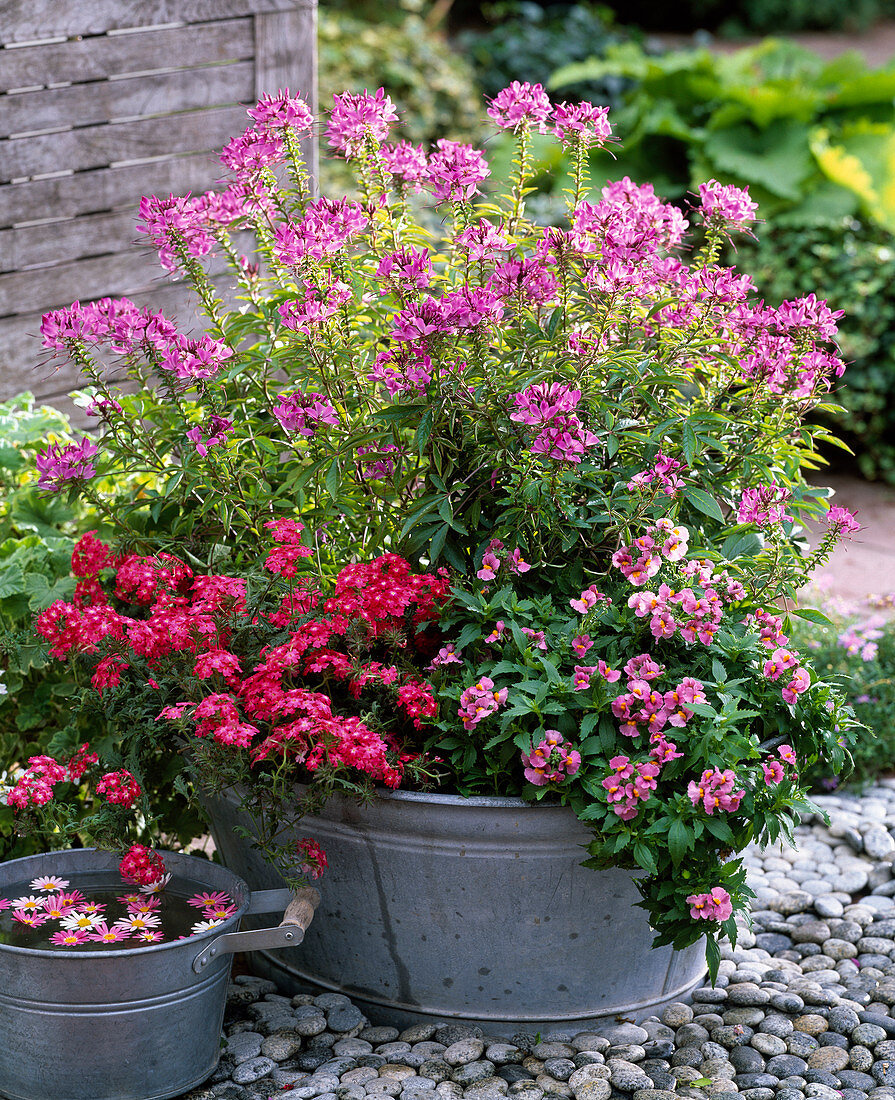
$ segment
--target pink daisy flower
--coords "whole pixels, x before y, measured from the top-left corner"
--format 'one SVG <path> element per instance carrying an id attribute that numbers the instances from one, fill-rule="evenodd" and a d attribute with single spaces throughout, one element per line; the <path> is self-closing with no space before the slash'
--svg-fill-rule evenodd
<path id="1" fill-rule="evenodd" d="M 194 907 L 203 909 L 219 905 L 224 905 L 229 904 L 232 900 L 229 895 L 221 891 L 212 893 L 208 892 L 199 893 L 188 900 L 188 904 Z"/>
<path id="2" fill-rule="evenodd" d="M 129 939 L 131 933 L 126 929 L 115 926 L 109 928 L 105 922 L 101 922 L 96 925 L 93 931 L 87 935 L 88 940 L 92 942 L 113 943 Z"/>
<path id="3" fill-rule="evenodd" d="M 80 945 L 87 941 L 87 933 L 79 930 L 62 930 L 54 933 L 50 938 L 50 942 L 55 945 L 71 947 Z"/>
<path id="4" fill-rule="evenodd" d="M 47 918 L 42 913 L 21 909 L 17 909 L 12 914 L 12 919 L 29 927 L 38 927 L 46 922 Z"/>
<path id="5" fill-rule="evenodd" d="M 46 897 L 43 908 L 48 919 L 55 919 L 60 920 L 71 912 L 72 908 L 71 904 L 64 904 L 64 895 L 58 894 L 47 898 Z"/>
<path id="6" fill-rule="evenodd" d="M 45 899 L 37 896 L 24 896 L 12 900 L 12 906 L 15 910 L 32 913 L 42 911 Z"/>
<path id="7" fill-rule="evenodd" d="M 163 934 L 161 931 L 148 929 L 143 929 L 135 934 L 135 938 L 140 941 L 152 943 L 161 941 L 163 938 Z"/>
<path id="8" fill-rule="evenodd" d="M 237 912 L 237 907 L 235 904 L 225 905 L 221 904 L 219 905 L 206 907 L 203 911 L 203 915 L 206 919 L 223 921 L 227 919 Z"/>

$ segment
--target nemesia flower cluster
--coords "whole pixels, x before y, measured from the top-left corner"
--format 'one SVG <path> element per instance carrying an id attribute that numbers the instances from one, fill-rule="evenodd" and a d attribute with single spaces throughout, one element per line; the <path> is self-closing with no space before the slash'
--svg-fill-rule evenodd
<path id="1" fill-rule="evenodd" d="M 725 240 L 752 227 L 758 210 L 746 190 L 711 179 L 686 209 L 663 201 L 649 182 L 602 179 L 601 151 L 615 139 L 605 106 L 553 102 L 542 85 L 516 81 L 489 102 L 486 117 L 514 153 L 508 179 L 496 179 L 483 150 L 444 137 L 428 149 L 392 139 L 398 108 L 383 91 L 337 94 L 322 127 L 331 154 L 346 159 L 358 185 L 350 196 L 317 196 L 299 150 L 315 121 L 305 102 L 286 89 L 263 99 L 220 157 L 229 175 L 219 192 L 143 199 L 138 228 L 157 250 L 162 268 L 190 280 L 209 322 L 205 334 L 185 336 L 165 315 L 122 299 L 72 306 L 43 318 L 44 346 L 82 371 L 100 441 L 49 442 L 38 462 L 42 489 L 82 494 L 147 553 L 117 552 L 88 536 L 74 554 L 75 596 L 42 612 L 37 625 L 55 657 L 85 665 L 105 708 L 124 707 L 135 696 L 153 720 L 123 737 L 157 755 L 168 738 L 181 738 L 195 767 L 221 789 L 242 784 L 259 810 L 302 778 L 312 800 L 333 791 L 439 782 L 446 790 L 562 800 L 594 831 L 588 862 L 640 868 L 639 888 L 660 941 L 684 946 L 706 931 L 734 933 L 730 917 L 749 898 L 737 853 L 754 837 L 775 841 L 807 801 L 799 770 L 814 755 L 844 767 L 852 719 L 838 695 L 791 646 L 783 603 L 860 523 L 807 484 L 802 471 L 818 466 L 809 411 L 828 399 L 844 368 L 835 342 L 839 312 L 813 295 L 775 305 L 758 299 L 752 279 L 719 262 Z M 556 143 L 568 173 L 565 223 L 542 227 L 526 217 L 534 134 Z M 286 853 L 270 832 L 261 845 L 306 879 L 324 865 L 310 837 Z M 242 304 L 234 313 L 218 297 L 205 265 L 214 254 L 228 261 Z M 140 481 L 141 491 L 118 498 L 97 492 L 98 478 L 119 468 Z M 36 763 L 22 813 L 36 811 L 56 781 Z M 827 512 L 827 528 L 813 554 L 802 556 L 799 524 Z M 102 788 L 117 813 L 133 788 L 110 762 Z M 135 394 L 107 382 L 109 362 L 137 384 Z M 241 254 L 244 230 L 255 236 L 251 256 Z"/>

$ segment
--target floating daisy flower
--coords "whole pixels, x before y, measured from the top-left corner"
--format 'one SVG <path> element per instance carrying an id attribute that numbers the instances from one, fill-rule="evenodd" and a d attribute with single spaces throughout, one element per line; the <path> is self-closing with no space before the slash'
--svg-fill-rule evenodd
<path id="1" fill-rule="evenodd" d="M 68 930 L 90 931 L 96 928 L 102 921 L 101 914 L 89 912 L 83 909 L 70 911 L 61 921 L 61 928 Z"/>
<path id="2" fill-rule="evenodd" d="M 220 891 L 214 893 L 208 892 L 200 893 L 189 899 L 187 903 L 194 907 L 203 909 L 219 905 L 225 905 L 231 902 L 230 896 L 224 892 Z"/>
<path id="3" fill-rule="evenodd" d="M 138 893 L 134 893 L 126 895 L 120 896 L 115 899 L 120 903 L 129 907 L 132 905 L 140 903 L 144 900 L 143 896 Z"/>
<path id="4" fill-rule="evenodd" d="M 61 903 L 72 907 L 80 903 L 85 901 L 85 896 L 80 890 L 69 890 L 59 894 L 59 899 Z"/>
<path id="5" fill-rule="evenodd" d="M 87 941 L 87 935 L 84 931 L 74 930 L 65 930 L 54 933 L 50 938 L 50 942 L 55 945 L 72 947 L 82 944 Z"/>
<path id="6" fill-rule="evenodd" d="M 212 907 L 206 907 L 202 915 L 208 919 L 223 920 L 227 919 L 237 912 L 237 906 L 232 903 L 228 905 L 222 904 Z"/>
<path id="7" fill-rule="evenodd" d="M 192 926 L 191 933 L 193 935 L 200 934 L 211 930 L 219 926 L 223 922 L 219 920 L 204 920 L 198 922 Z"/>
<path id="8" fill-rule="evenodd" d="M 172 877 L 170 872 L 161 876 L 157 881 L 140 886 L 139 889 L 142 894 L 147 894 L 152 895 L 161 893 Z"/>
<path id="9" fill-rule="evenodd" d="M 106 908 L 106 904 L 93 901 L 88 901 L 78 906 L 78 910 L 80 913 L 89 914 L 97 916 L 103 913 Z"/>
<path id="10" fill-rule="evenodd" d="M 135 938 L 143 942 L 158 942 L 163 939 L 163 935 L 161 931 L 145 929 L 136 933 Z"/>
<path id="11" fill-rule="evenodd" d="M 130 932 L 126 929 L 115 926 L 109 928 L 105 922 L 100 922 L 95 927 L 93 931 L 87 934 L 87 939 L 92 942 L 113 943 L 131 938 L 130 937 Z"/>
<path id="12" fill-rule="evenodd" d="M 15 910 L 32 913 L 43 910 L 44 902 L 47 899 L 37 896 L 23 896 L 12 901 L 12 906 Z"/>
<path id="13" fill-rule="evenodd" d="M 159 916 L 155 914 L 147 914 L 131 913 L 115 922 L 115 927 L 124 928 L 132 932 L 138 932 L 151 928 L 160 926 L 161 922 Z"/>
<path id="14" fill-rule="evenodd" d="M 132 913 L 146 914 L 154 912 L 159 909 L 161 903 L 159 899 L 155 897 L 141 897 L 139 899 L 126 903 L 128 911 Z"/>
<path id="15" fill-rule="evenodd" d="M 47 918 L 43 913 L 21 909 L 17 909 L 12 914 L 12 919 L 29 927 L 38 927 L 45 923 Z"/>
<path id="16" fill-rule="evenodd" d="M 30 883 L 30 889 L 51 892 L 64 890 L 69 885 L 69 881 L 56 876 L 42 876 L 37 878 Z"/>
<path id="17" fill-rule="evenodd" d="M 8 909 L 11 905 L 11 900 L 4 898 L 0 898 L 0 911 Z"/>
<path id="18" fill-rule="evenodd" d="M 72 910 L 73 906 L 69 904 L 62 904 L 66 895 L 58 894 L 45 899 L 43 908 L 48 919 L 61 919 L 69 914 Z"/>

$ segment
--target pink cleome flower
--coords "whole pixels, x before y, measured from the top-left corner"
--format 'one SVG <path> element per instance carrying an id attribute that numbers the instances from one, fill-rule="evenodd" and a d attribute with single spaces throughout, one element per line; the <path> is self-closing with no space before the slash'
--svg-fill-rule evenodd
<path id="1" fill-rule="evenodd" d="M 501 129 L 511 130 L 515 133 L 535 127 L 540 133 L 546 133 L 547 128 L 546 123 L 552 112 L 552 105 L 541 84 L 513 81 L 510 85 L 499 92 L 487 109 L 487 115 Z"/>
<path id="2" fill-rule="evenodd" d="M 65 444 L 50 444 L 45 451 L 39 452 L 36 458 L 36 467 L 40 475 L 38 482 L 39 487 L 51 492 L 59 491 L 66 488 L 71 481 L 85 481 L 95 477 L 96 471 L 93 460 L 99 452 L 99 447 L 84 436 L 79 443 Z"/>
<path id="3" fill-rule="evenodd" d="M 399 120 L 394 104 L 381 87 L 373 95 L 366 91 L 360 94 L 345 93 L 333 96 L 333 105 L 326 134 L 330 146 L 348 158 L 360 157 L 369 142 L 380 143 L 388 136 L 391 123 Z"/>

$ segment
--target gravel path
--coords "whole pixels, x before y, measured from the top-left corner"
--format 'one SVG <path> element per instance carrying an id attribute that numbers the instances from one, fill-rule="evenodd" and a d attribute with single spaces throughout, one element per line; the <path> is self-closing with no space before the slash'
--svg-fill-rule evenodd
<path id="1" fill-rule="evenodd" d="M 798 848 L 748 852 L 749 881 L 756 893 L 751 929 L 743 926 L 737 949 L 724 948 L 717 987 L 705 987 L 640 1024 L 622 1022 L 577 1035 L 558 1030 L 543 1036 L 488 1037 L 475 1027 L 434 1021 L 404 1030 L 370 1025 L 357 1007 L 341 994 L 285 997 L 267 980 L 239 975 L 230 987 L 225 1028 L 226 1045 L 219 1068 L 207 1084 L 188 1094 L 189 1100 L 260 1100 L 287 1095 L 299 1100 L 560 1100 L 738 1100 L 895 1100 L 895 781 L 884 781 L 860 797 L 839 793 L 818 798 L 831 817 L 829 829 L 818 819 L 801 823 L 797 831 Z"/>

